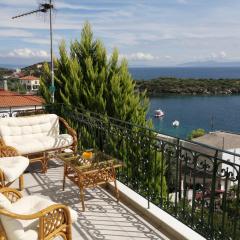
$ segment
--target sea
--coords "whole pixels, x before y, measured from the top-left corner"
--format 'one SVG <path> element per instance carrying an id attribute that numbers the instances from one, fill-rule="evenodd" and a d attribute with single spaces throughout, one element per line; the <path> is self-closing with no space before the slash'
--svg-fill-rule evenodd
<path id="1" fill-rule="evenodd" d="M 146 80 L 161 77 L 167 77 L 186 78 L 203 79 L 201 78 L 214 79 L 240 79 L 240 66 L 238 67 L 130 67 L 129 70 L 135 80 Z"/>
<path id="2" fill-rule="evenodd" d="M 163 95 L 165 96 L 150 98 L 150 105 L 147 118 L 152 119 L 155 129 L 161 133 L 181 138 L 185 140 L 193 129 L 201 128 L 207 131 L 212 131 L 221 130 L 231 132 L 240 133 L 240 95 L 197 96 Z M 132 75 L 135 80 L 140 80 L 142 79 L 147 80 L 160 77 L 192 78 L 197 79 L 205 78 L 212 79 L 240 79 L 240 68 L 234 67 L 206 67 L 184 67 L 172 68 L 131 68 L 129 69 Z M 154 112 L 156 109 L 160 109 L 166 114 L 161 118 L 154 118 Z M 177 128 L 172 126 L 172 122 L 177 120 L 181 123 Z"/>

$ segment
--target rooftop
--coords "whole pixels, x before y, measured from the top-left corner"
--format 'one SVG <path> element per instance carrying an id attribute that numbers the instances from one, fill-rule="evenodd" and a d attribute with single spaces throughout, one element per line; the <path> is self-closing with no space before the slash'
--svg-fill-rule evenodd
<path id="1" fill-rule="evenodd" d="M 22 95 L 18 93 L 9 91 L 6 91 L 2 89 L 0 89 L 0 108 L 14 107 L 27 106 L 41 106 L 44 102 L 44 101 L 41 97 L 33 95 Z"/>
<path id="2" fill-rule="evenodd" d="M 39 80 L 39 78 L 31 75 L 27 76 L 25 76 L 20 78 L 20 80 L 32 81 Z"/>
<path id="3" fill-rule="evenodd" d="M 216 132 L 211 132 L 200 137 L 193 139 L 194 142 L 196 142 L 204 144 L 217 148 L 227 150 L 231 149 L 240 148 L 240 135 L 238 134 L 231 133 L 222 131 L 214 131 Z"/>

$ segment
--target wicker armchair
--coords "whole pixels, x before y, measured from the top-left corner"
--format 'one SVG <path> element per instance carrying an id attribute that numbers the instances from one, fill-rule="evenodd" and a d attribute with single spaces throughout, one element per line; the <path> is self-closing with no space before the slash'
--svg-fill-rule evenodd
<path id="1" fill-rule="evenodd" d="M 36 212 L 29 214 L 23 213 L 27 211 L 23 206 L 22 214 L 19 214 L 20 210 L 16 213 L 9 211 L 12 209 L 1 208 L 0 211 L 1 224 L 0 225 L 0 240 L 11 240 L 13 239 L 18 240 L 22 239 L 41 240 L 50 240 L 54 239 L 60 235 L 64 240 L 72 240 L 72 235 L 71 226 L 72 222 L 71 215 L 73 216 L 76 212 L 66 206 L 61 204 L 57 204 L 49 200 L 43 199 L 43 201 L 49 201 L 50 205 L 47 207 Z M 30 197 L 40 199 L 39 202 L 35 201 L 35 205 L 43 205 L 41 202 L 41 197 L 34 196 L 22 197 L 21 193 L 16 190 L 8 188 L 0 188 L 0 193 L 4 195 L 12 203 L 11 205 L 17 204 L 21 200 L 24 205 L 24 198 L 31 204 L 33 200 L 26 199 Z M 15 225 L 19 227 L 17 228 L 12 227 Z M 27 226 L 26 222 L 30 222 Z M 21 225 L 22 229 L 18 229 Z M 19 234 L 21 230 L 23 234 Z M 5 228 L 10 228 L 8 230 Z"/>
<path id="2" fill-rule="evenodd" d="M 19 189 L 22 190 L 24 182 L 23 173 L 25 171 L 29 164 L 29 159 L 20 155 L 16 149 L 10 146 L 5 146 L 0 144 L 0 187 L 7 187 L 11 185 L 16 179 L 19 179 Z"/>

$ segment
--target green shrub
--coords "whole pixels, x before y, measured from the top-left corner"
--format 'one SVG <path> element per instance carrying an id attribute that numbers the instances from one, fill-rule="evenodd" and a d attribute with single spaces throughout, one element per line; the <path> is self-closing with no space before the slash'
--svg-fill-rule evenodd
<path id="1" fill-rule="evenodd" d="M 206 131 L 204 129 L 198 128 L 199 129 L 192 130 L 190 134 L 188 135 L 188 139 L 191 140 L 194 138 L 200 137 L 206 134 Z"/>

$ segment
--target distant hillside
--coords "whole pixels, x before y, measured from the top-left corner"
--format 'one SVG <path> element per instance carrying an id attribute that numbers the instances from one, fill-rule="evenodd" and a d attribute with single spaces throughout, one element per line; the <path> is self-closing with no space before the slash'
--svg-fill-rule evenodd
<path id="1" fill-rule="evenodd" d="M 163 94 L 178 94 L 182 95 L 186 94 L 193 95 L 205 95 L 228 94 L 240 94 L 240 80 L 208 79 L 188 79 L 166 78 L 160 78 L 158 79 L 149 80 L 143 81 L 136 81 L 136 87 L 140 92 L 147 91 L 147 96 L 159 96 Z"/>
<path id="2" fill-rule="evenodd" d="M 8 75 L 13 73 L 13 70 L 4 68 L 0 68 L 0 75 Z"/>
<path id="3" fill-rule="evenodd" d="M 26 75 L 33 75 L 37 77 L 40 77 L 42 72 L 42 68 L 44 64 L 44 62 L 39 62 L 41 63 L 37 63 L 23 68 L 20 70 Z"/>
<path id="4" fill-rule="evenodd" d="M 0 81 L 4 79 L 3 78 L 4 76 L 8 76 L 12 74 L 14 71 L 10 69 L 2 68 L 0 68 Z M 3 87 L 1 85 L 0 83 L 0 87 Z"/>
<path id="5" fill-rule="evenodd" d="M 227 62 L 213 61 L 199 61 L 197 62 L 189 62 L 178 65 L 178 66 L 183 67 L 240 67 L 240 62 L 235 62 L 231 61 Z"/>

